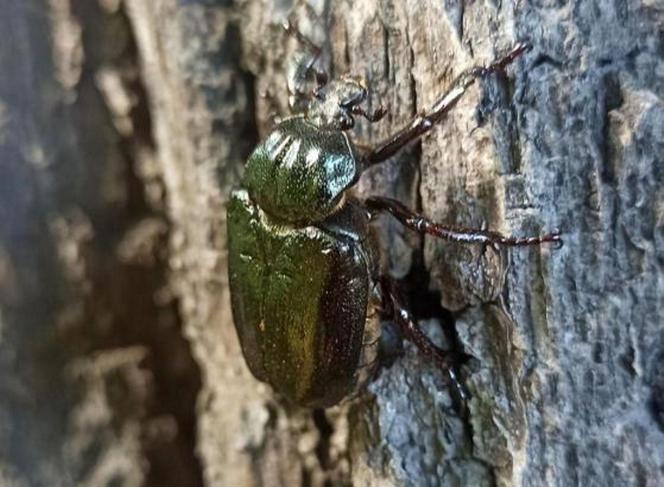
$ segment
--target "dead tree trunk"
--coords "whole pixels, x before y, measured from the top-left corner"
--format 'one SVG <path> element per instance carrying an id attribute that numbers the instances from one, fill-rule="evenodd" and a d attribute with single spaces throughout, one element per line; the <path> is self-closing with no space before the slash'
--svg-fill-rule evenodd
<path id="1" fill-rule="evenodd" d="M 0 81 L 0 364 L 0 461 L 0 481 L 45 485 L 55 476 L 65 485 L 119 478 L 123 484 L 216 485 L 658 485 L 664 483 L 664 159 L 664 10 L 653 1 L 501 2 L 439 2 L 415 0 L 311 1 L 310 9 L 290 1 L 50 0 L 40 15 L 19 0 L 9 0 L 0 23 L 15 44 L 0 45 L 4 74 Z M 269 130 L 273 116 L 287 113 L 286 72 L 302 48 L 279 27 L 292 11 L 302 31 L 324 47 L 321 62 L 337 75 L 349 72 L 368 79 L 372 105 L 387 105 L 391 112 L 379 125 L 360 124 L 354 134 L 364 144 L 373 144 L 431 105 L 458 72 L 485 63 L 525 38 L 535 47 L 506 71 L 475 85 L 444 122 L 419 143 L 363 176 L 357 194 L 389 195 L 436 220 L 526 236 L 560 229 L 565 246 L 510 250 L 497 254 L 418 237 L 385 218 L 378 222 L 386 269 L 403 283 L 417 318 L 442 340 L 441 327 L 452 329 L 450 344 L 471 355 L 461 374 L 472 396 L 469 420 L 458 418 L 439 372 L 406 343 L 361 397 L 326 411 L 305 411 L 286 406 L 266 386 L 255 381 L 244 364 L 232 324 L 226 274 L 225 203 L 251 148 Z"/>

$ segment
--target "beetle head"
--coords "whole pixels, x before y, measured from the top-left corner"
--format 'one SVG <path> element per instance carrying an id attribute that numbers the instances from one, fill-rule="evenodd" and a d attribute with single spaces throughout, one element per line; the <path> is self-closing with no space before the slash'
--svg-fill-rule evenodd
<path id="1" fill-rule="evenodd" d="M 324 128 L 344 131 L 350 129 L 354 126 L 354 115 L 360 115 L 373 122 L 379 120 L 386 113 L 382 107 L 369 115 L 360 105 L 366 100 L 368 92 L 365 80 L 358 77 L 344 76 L 314 90 L 314 98 L 309 102 L 306 118 L 315 125 Z"/>

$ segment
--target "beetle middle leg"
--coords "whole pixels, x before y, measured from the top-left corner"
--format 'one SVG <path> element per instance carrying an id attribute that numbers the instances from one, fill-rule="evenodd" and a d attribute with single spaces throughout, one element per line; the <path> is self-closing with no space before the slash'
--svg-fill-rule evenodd
<path id="1" fill-rule="evenodd" d="M 384 197 L 370 197 L 365 200 L 365 206 L 372 212 L 388 212 L 405 226 L 422 234 L 428 234 L 443 239 L 460 243 L 481 245 L 485 248 L 489 246 L 497 250 L 501 246 L 520 247 L 552 243 L 562 244 L 562 238 L 558 232 L 538 236 L 526 237 L 520 237 L 506 236 L 494 231 L 446 225 L 434 222 L 422 215 L 415 213 L 397 200 Z"/>
<path id="2" fill-rule="evenodd" d="M 391 136 L 381 142 L 364 156 L 366 165 L 373 165 L 384 161 L 393 155 L 406 145 L 428 132 L 437 123 L 441 121 L 444 117 L 456 104 L 468 89 L 477 79 L 485 77 L 492 73 L 501 72 L 518 57 L 532 47 L 527 43 L 517 43 L 509 53 L 486 66 L 475 66 L 465 71 L 458 76 L 447 91 L 434 104 L 428 112 L 422 113 L 413 118 L 409 124 Z"/>
<path id="3" fill-rule="evenodd" d="M 401 329 L 405 337 L 415 345 L 423 355 L 434 361 L 437 365 L 446 375 L 447 382 L 453 386 L 454 391 L 453 396 L 459 404 L 462 415 L 467 415 L 467 406 L 468 394 L 460 382 L 454 369 L 455 364 L 458 360 L 458 354 L 444 350 L 435 345 L 422 330 L 407 308 L 396 284 L 390 277 L 383 276 L 380 281 L 384 305 L 388 313 L 392 315 L 395 322 Z"/>

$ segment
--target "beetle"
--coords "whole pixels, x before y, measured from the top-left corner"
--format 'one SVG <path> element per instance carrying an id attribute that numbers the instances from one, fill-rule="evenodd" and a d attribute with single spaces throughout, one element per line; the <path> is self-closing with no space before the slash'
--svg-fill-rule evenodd
<path id="1" fill-rule="evenodd" d="M 373 148 L 361 151 L 348 134 L 358 116 L 375 123 L 387 112 L 382 107 L 372 113 L 363 108 L 368 95 L 367 83 L 361 77 L 345 76 L 330 80 L 310 62 L 296 74 L 291 90 L 293 107 L 306 79 L 314 70 L 318 84 L 301 112 L 279 122 L 249 156 L 240 188 L 232 192 L 227 210 L 228 266 L 232 313 L 243 355 L 252 374 L 295 404 L 315 408 L 331 407 L 362 387 L 370 376 L 376 361 L 380 314 L 389 314 L 422 353 L 437 363 L 462 399 L 466 397 L 454 371 L 452 355 L 433 344 L 409 312 L 394 280 L 379 273 L 377 247 L 369 224 L 372 216 L 385 211 L 414 231 L 465 244 L 519 247 L 562 241 L 558 232 L 541 236 L 517 238 L 486 230 L 452 227 L 431 221 L 392 199 L 376 196 L 360 201 L 349 193 L 363 171 L 390 158 L 406 145 L 425 134 L 448 113 L 476 80 L 503 70 L 531 46 L 517 42 L 507 54 L 484 67 L 478 65 L 463 72 L 429 110 L 414 117 L 406 126 Z M 288 23 L 285 29 L 299 38 L 317 56 L 320 50 Z"/>

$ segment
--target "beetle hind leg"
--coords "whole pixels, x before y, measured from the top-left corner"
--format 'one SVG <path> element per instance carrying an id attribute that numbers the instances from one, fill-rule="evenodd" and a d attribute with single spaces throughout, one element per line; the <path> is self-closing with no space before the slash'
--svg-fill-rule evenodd
<path id="1" fill-rule="evenodd" d="M 467 417 L 468 413 L 467 406 L 468 394 L 458 377 L 455 368 L 462 354 L 444 350 L 435 345 L 422 330 L 407 308 L 395 282 L 390 277 L 384 277 L 380 280 L 385 310 L 389 311 L 396 323 L 401 329 L 405 337 L 415 345 L 421 353 L 434 362 L 445 374 L 447 383 L 451 385 L 453 390 L 453 397 L 458 404 L 461 415 Z"/>

